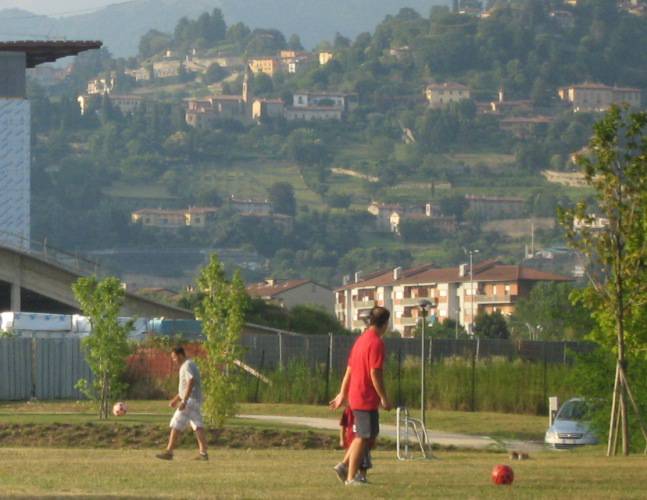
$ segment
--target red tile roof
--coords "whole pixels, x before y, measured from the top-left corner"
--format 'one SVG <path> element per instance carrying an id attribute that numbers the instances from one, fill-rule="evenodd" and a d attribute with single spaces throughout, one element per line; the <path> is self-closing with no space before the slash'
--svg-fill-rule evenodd
<path id="1" fill-rule="evenodd" d="M 402 271 L 401 278 L 395 281 L 393 277 L 393 270 L 383 271 L 377 275 L 356 283 L 351 283 L 335 290 L 339 291 L 356 288 L 365 288 L 383 286 L 424 284 L 429 283 L 457 283 L 470 281 L 469 268 L 466 267 L 464 276 L 459 276 L 459 267 L 443 268 L 433 268 L 429 265 L 424 265 Z M 491 281 L 572 281 L 569 277 L 525 267 L 518 265 L 503 265 L 494 260 L 488 260 L 473 264 L 473 279 L 480 282 Z"/>
<path id="2" fill-rule="evenodd" d="M 266 281 L 249 285 L 246 288 L 248 294 L 253 297 L 273 297 L 279 295 L 284 292 L 313 282 L 307 279 L 303 279 L 299 280 L 274 280 L 273 285 Z"/>

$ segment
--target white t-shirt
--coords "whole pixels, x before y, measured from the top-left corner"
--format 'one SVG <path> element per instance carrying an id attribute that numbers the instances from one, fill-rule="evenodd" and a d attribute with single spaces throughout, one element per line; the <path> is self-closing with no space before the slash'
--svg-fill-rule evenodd
<path id="1" fill-rule="evenodd" d="M 187 359 L 181 366 L 179 372 L 179 385 L 178 392 L 180 397 L 184 397 L 190 381 L 192 378 L 194 382 L 190 398 L 199 404 L 202 404 L 201 380 L 199 370 L 197 366 L 191 359 Z"/>

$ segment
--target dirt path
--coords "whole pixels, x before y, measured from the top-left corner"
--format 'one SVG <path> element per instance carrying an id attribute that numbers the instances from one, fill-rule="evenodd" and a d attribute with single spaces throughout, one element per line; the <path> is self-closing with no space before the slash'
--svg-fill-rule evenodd
<path id="1" fill-rule="evenodd" d="M 428 436 L 432 443 L 445 447 L 453 446 L 457 448 L 481 450 L 503 448 L 510 450 L 516 450 L 528 452 L 544 449 L 540 443 L 511 440 L 500 441 L 486 436 L 479 436 L 428 430 Z M 280 423 L 290 425 L 294 425 L 318 429 L 339 431 L 339 421 L 335 419 L 289 416 L 263 415 L 254 415 L 240 414 L 238 418 Z M 380 434 L 395 440 L 396 436 L 396 425 L 380 424 Z"/>

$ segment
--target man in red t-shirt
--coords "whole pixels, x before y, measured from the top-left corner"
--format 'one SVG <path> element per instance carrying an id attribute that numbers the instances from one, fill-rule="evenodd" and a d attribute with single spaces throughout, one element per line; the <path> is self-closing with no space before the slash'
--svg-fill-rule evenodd
<path id="1" fill-rule="evenodd" d="M 380 405 L 386 410 L 392 408 L 386 394 L 383 379 L 383 366 L 385 355 L 384 343 L 381 337 L 387 330 L 390 316 L 389 310 L 376 306 L 370 311 L 369 326 L 356 341 L 350 353 L 346 372 L 342 382 L 339 394 L 329 403 L 332 410 L 341 407 L 347 398 L 353 412 L 355 437 L 342 462 L 334 468 L 340 479 L 346 476 L 344 484 L 351 485 L 362 484 L 355 479 L 361 461 L 368 446 L 369 440 L 376 438 L 379 432 L 379 418 L 378 409 Z"/>

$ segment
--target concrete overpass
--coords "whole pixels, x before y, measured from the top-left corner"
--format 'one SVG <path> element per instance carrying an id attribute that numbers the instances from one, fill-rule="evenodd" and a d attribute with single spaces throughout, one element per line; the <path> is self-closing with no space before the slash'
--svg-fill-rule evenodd
<path id="1" fill-rule="evenodd" d="M 81 311 L 70 286 L 80 277 L 91 273 L 82 271 L 79 266 L 63 264 L 58 257 L 46 252 L 34 252 L 0 245 L 0 311 L 18 311 L 60 313 L 68 314 Z M 122 314 L 126 316 L 153 317 L 162 317 L 176 319 L 194 319 L 192 311 L 167 305 L 127 292 Z"/>

